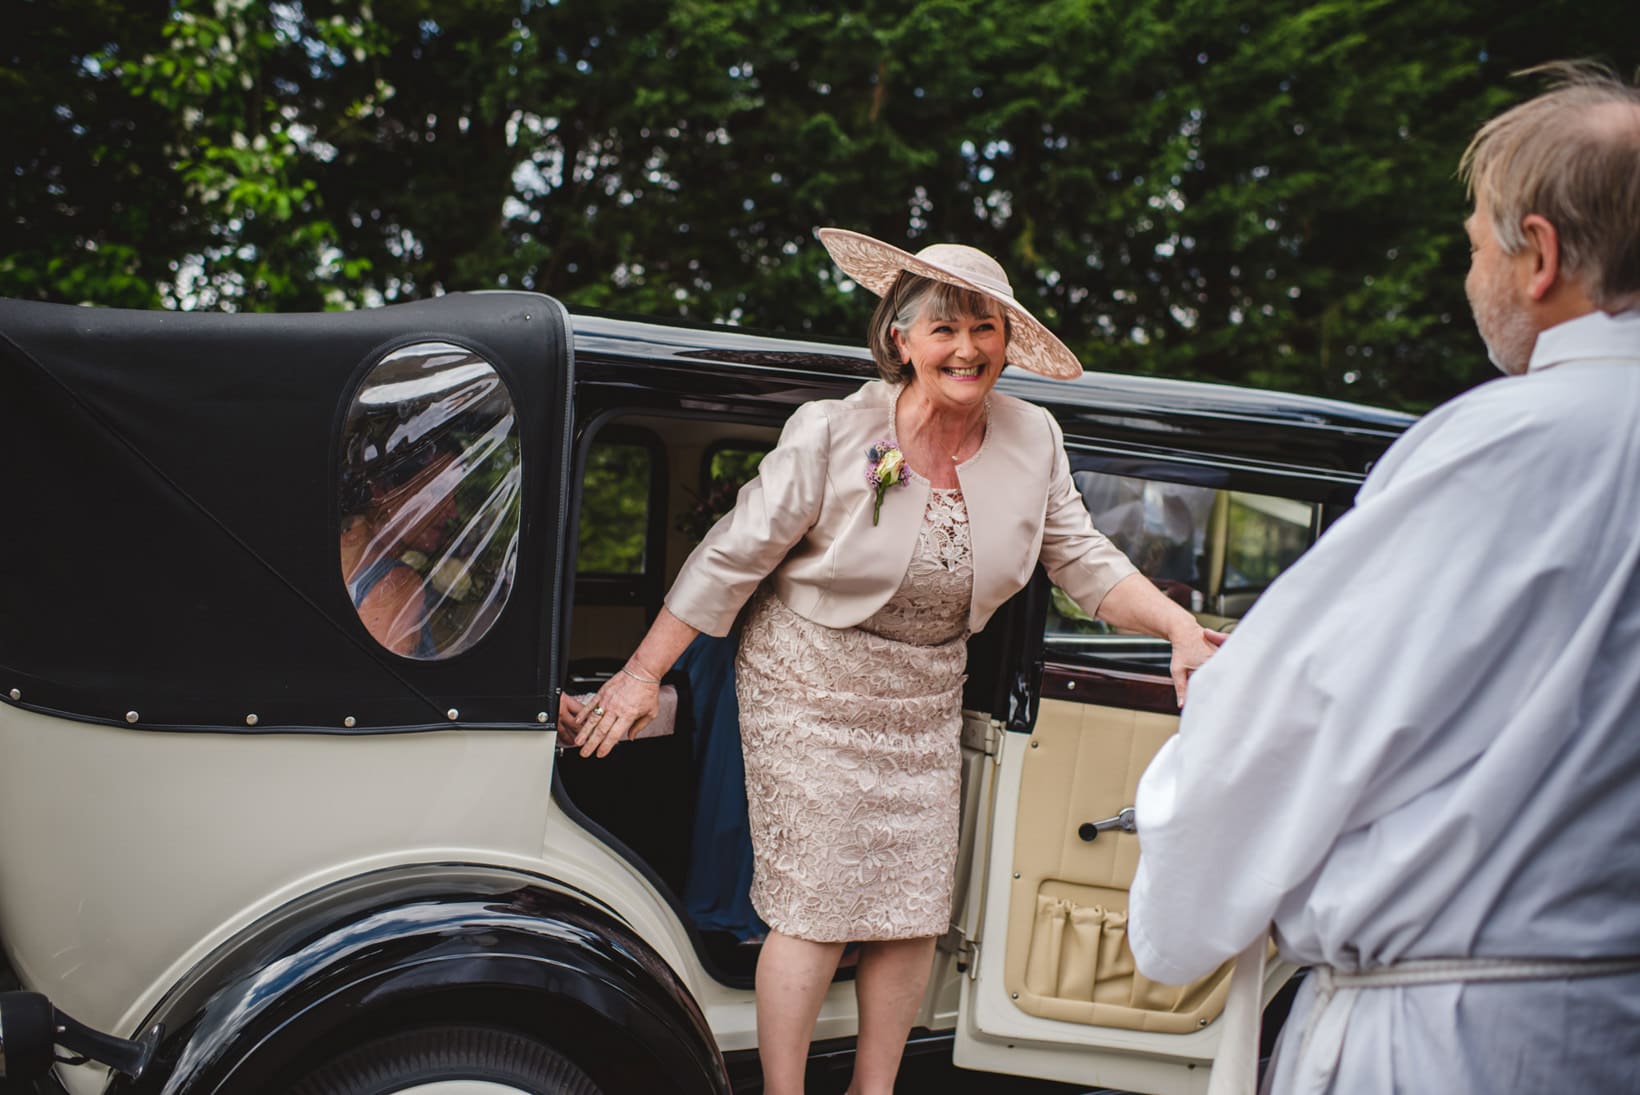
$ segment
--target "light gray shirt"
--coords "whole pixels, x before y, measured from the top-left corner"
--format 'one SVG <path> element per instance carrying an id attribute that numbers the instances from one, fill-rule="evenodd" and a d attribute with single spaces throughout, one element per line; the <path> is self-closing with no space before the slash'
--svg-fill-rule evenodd
<path id="1" fill-rule="evenodd" d="M 1589 315 L 1541 333 L 1526 376 L 1494 380 L 1435 410 L 1392 447 L 1361 489 L 1356 506 L 1262 597 L 1219 654 L 1194 679 L 1179 733 L 1148 767 L 1137 796 L 1141 859 L 1131 897 L 1130 939 L 1141 972 L 1166 982 L 1194 979 L 1240 951 L 1273 922 L 1283 955 L 1299 963 L 1367 970 L 1412 957 L 1583 958 L 1640 955 L 1640 312 Z M 1273 1074 L 1275 1092 L 1640 1091 L 1640 975 L 1588 979 L 1365 989 L 1325 1012 L 1300 1048 L 1314 986 L 1300 992 Z"/>

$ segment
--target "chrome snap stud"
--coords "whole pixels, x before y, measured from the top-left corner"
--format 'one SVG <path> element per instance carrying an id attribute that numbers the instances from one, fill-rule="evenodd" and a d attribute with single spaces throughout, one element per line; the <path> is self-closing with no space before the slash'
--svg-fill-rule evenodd
<path id="1" fill-rule="evenodd" d="M 343 721 L 344 727 L 353 728 L 356 724 L 356 719 L 352 715 L 345 717 Z"/>
<path id="2" fill-rule="evenodd" d="M 449 708 L 446 713 L 448 719 L 454 721 L 458 719 L 459 715 L 459 711 L 455 708 Z"/>
<path id="3" fill-rule="evenodd" d="M 258 722 L 258 716 L 252 712 L 245 717 L 245 722 L 247 726 L 255 726 Z"/>
<path id="4" fill-rule="evenodd" d="M 139 719 L 138 711 L 132 710 L 126 712 L 124 717 L 127 722 L 134 725 Z"/>
<path id="5" fill-rule="evenodd" d="M 538 713 L 536 717 L 538 723 L 545 723 L 548 721 L 549 717 L 548 713 L 544 711 Z"/>
<path id="6" fill-rule="evenodd" d="M 14 688 L 9 691 L 10 698 L 14 701 L 20 701 L 21 697 L 20 689 Z"/>

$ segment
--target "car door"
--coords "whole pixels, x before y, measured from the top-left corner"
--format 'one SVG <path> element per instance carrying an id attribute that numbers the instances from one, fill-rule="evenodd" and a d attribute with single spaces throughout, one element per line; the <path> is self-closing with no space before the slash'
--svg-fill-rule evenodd
<path id="1" fill-rule="evenodd" d="M 1038 682 L 1001 733 L 986 794 L 980 841 L 983 861 L 967 893 L 968 932 L 976 947 L 960 995 L 955 1060 L 964 1067 L 1163 1095 L 1205 1091 L 1228 986 L 1229 964 L 1190 986 L 1165 986 L 1138 975 L 1126 940 L 1127 896 L 1138 860 L 1139 840 L 1126 823 L 1141 773 L 1179 723 L 1165 641 L 1117 633 L 1084 613 L 1040 573 L 1019 611 L 1028 640 L 1017 652 L 1020 679 Z M 1095 522 L 1160 588 L 1209 627 L 1231 631 L 1263 589 L 1301 554 L 1354 495 L 1352 475 L 1111 457 L 1071 445 L 1072 476 Z M 1264 987 L 1267 1001 L 1295 969 L 1274 961 Z"/>

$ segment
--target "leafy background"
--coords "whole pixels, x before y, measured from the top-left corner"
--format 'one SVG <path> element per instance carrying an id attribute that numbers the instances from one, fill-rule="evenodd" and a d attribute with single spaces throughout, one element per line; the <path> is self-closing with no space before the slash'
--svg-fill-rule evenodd
<path id="1" fill-rule="evenodd" d="M 1552 58 L 1590 56 L 1632 73 L 1640 59 L 1640 6 L 1626 0 L 841 0 L 817 6 L 758 0 L 399 0 L 362 5 L 305 0 L 13 0 L 0 62 L 6 123 L 0 158 L 12 181 L 0 194 L 0 294 L 111 306 L 283 310 L 362 307 L 469 288 L 514 287 L 550 293 L 573 306 L 674 316 L 857 339 L 870 303 L 835 273 L 811 233 L 819 224 L 847 225 L 914 248 L 939 240 L 969 241 L 1002 257 L 1024 299 L 1094 368 L 1232 381 L 1422 409 L 1489 375 L 1462 296 L 1464 198 L 1453 167 L 1477 124 L 1538 85 L 1511 72 Z"/>

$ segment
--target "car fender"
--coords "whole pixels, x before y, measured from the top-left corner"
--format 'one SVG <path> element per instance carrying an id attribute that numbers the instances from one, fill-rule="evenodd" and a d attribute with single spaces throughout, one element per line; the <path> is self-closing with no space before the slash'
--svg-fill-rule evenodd
<path id="1" fill-rule="evenodd" d="M 487 1023 L 530 1033 L 572 1058 L 607 1089 L 716 1093 L 730 1090 L 723 1062 L 703 1013 L 672 969 L 627 926 L 588 895 L 519 872 L 463 865 L 432 865 L 375 872 L 317 891 L 267 916 L 212 953 L 166 996 L 142 1026 L 164 1030 L 158 1052 L 140 1080 L 115 1079 L 110 1094 L 276 1091 L 307 1069 L 369 1037 L 430 1023 Z"/>

